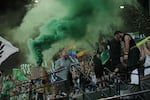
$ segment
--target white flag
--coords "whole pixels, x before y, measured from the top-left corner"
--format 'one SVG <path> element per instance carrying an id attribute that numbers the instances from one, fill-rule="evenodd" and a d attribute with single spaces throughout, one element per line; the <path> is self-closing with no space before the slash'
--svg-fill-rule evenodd
<path id="1" fill-rule="evenodd" d="M 19 49 L 13 46 L 11 43 L 0 36 L 0 66 L 1 64 L 1 63 L 7 59 L 10 55 L 14 54 L 14 53 L 19 51 Z"/>

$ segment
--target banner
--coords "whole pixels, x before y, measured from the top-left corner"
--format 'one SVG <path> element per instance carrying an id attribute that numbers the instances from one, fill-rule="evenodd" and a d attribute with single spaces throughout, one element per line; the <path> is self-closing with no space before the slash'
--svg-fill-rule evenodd
<path id="1" fill-rule="evenodd" d="M 14 54 L 14 53 L 19 51 L 19 49 L 13 46 L 11 43 L 0 36 L 0 64 L 1 66 L 2 62 L 6 60 L 10 55 Z"/>
<path id="2" fill-rule="evenodd" d="M 45 69 L 44 67 L 31 67 L 31 79 L 45 79 L 46 76 Z"/>

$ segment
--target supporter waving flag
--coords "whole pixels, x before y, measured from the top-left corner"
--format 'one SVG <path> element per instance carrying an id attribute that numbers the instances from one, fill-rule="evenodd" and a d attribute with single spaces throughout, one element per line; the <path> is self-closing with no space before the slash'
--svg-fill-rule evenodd
<path id="1" fill-rule="evenodd" d="M 10 55 L 14 54 L 14 53 L 19 51 L 19 49 L 13 46 L 11 43 L 0 36 L 0 64 L 1 66 L 2 62 L 6 60 Z"/>

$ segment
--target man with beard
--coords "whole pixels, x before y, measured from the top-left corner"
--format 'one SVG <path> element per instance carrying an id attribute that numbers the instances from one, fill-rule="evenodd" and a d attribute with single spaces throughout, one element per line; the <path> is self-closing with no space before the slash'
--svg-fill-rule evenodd
<path id="1" fill-rule="evenodd" d="M 121 48 L 120 37 L 118 33 L 118 32 L 117 30 L 114 34 L 114 38 L 109 42 L 110 50 L 109 49 L 110 56 L 111 66 L 110 70 L 113 72 L 115 72 L 119 71 L 119 67 L 121 64 L 121 50 L 122 52 Z"/>
<path id="2" fill-rule="evenodd" d="M 127 65 L 127 69 L 128 73 L 127 78 L 129 78 L 131 72 L 136 68 L 138 68 L 139 70 L 140 66 L 140 62 L 139 64 L 140 56 L 140 52 L 138 48 L 137 46 L 136 48 L 136 44 L 133 38 L 128 34 L 118 31 L 115 33 L 119 35 L 118 36 L 124 43 L 123 59 L 123 60 L 126 64 Z"/>

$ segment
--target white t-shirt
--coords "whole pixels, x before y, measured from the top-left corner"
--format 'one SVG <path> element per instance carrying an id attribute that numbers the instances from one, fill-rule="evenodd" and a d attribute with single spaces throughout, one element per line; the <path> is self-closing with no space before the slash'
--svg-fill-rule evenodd
<path id="1" fill-rule="evenodd" d="M 145 67 L 146 67 L 150 66 L 150 55 L 146 55 L 144 66 Z M 144 71 L 144 75 L 146 75 L 150 74 L 150 68 L 145 68 Z"/>
<path id="2" fill-rule="evenodd" d="M 135 84 L 138 85 L 139 83 L 139 82 L 138 69 L 136 69 L 132 71 L 131 76 L 131 84 Z"/>

